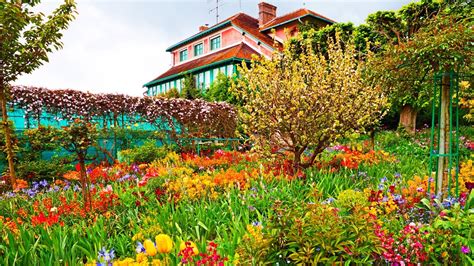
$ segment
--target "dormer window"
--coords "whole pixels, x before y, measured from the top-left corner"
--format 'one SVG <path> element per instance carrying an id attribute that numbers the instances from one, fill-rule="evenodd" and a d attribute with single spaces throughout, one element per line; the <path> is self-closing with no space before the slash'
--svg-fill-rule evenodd
<path id="1" fill-rule="evenodd" d="M 203 43 L 200 43 L 194 46 L 194 56 L 198 56 L 203 54 Z"/>
<path id="2" fill-rule="evenodd" d="M 221 47 L 221 38 L 222 37 L 218 36 L 213 38 L 210 40 L 210 48 L 211 50 L 215 50 Z"/>
<path id="3" fill-rule="evenodd" d="M 188 59 L 188 53 L 187 49 L 180 51 L 179 55 L 180 61 L 180 62 L 184 61 Z"/>

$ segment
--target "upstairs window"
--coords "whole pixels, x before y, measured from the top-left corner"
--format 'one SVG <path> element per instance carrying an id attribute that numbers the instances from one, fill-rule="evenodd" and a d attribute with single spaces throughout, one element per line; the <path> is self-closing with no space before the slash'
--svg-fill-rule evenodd
<path id="1" fill-rule="evenodd" d="M 186 50 L 180 51 L 179 56 L 180 54 L 180 62 L 187 60 L 188 56 L 188 52 L 187 49 Z"/>
<path id="2" fill-rule="evenodd" d="M 210 41 L 210 48 L 211 50 L 215 50 L 221 47 L 221 38 L 219 35 L 218 37 L 212 38 Z"/>
<path id="3" fill-rule="evenodd" d="M 201 43 L 194 46 L 194 56 L 198 56 L 203 54 L 203 43 Z"/>

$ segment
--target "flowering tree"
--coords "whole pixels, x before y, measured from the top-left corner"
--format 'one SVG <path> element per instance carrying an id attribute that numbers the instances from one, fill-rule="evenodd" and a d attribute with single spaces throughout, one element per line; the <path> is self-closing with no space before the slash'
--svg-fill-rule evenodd
<path id="1" fill-rule="evenodd" d="M 0 103 L 2 110 L 3 129 L 4 131 L 10 178 L 10 184 L 15 185 L 15 174 L 13 160 L 14 153 L 11 141 L 11 135 L 6 106 L 10 93 L 10 88 L 9 83 L 16 80 L 20 75 L 30 73 L 48 60 L 48 53 L 55 49 L 59 49 L 63 46 L 60 40 L 62 36 L 61 31 L 67 28 L 69 23 L 73 20 L 75 11 L 75 4 L 73 0 L 67 0 L 61 5 L 46 19 L 43 13 L 35 13 L 30 10 L 40 2 L 39 0 L 25 1 L 20 1 L 9 0 L 0 2 Z"/>
<path id="2" fill-rule="evenodd" d="M 363 74 L 363 63 L 357 60 L 355 48 L 353 43 L 345 44 L 342 49 L 338 34 L 335 41 L 329 39 L 327 47 L 327 54 L 315 53 L 312 48 L 310 42 L 301 39 L 297 42 L 304 44 L 298 48 L 299 53 L 294 53 L 295 45 L 286 42 L 283 52 L 276 54 L 270 59 L 252 60 L 250 67 L 244 64 L 239 70 L 242 76 L 238 86 L 233 87 L 244 103 L 243 114 L 247 131 L 258 147 L 264 150 L 274 147 L 283 148 L 294 154 L 294 168 L 305 167 L 312 165 L 317 155 L 323 151 L 330 143 L 343 136 L 356 130 L 363 130 L 365 126 L 372 124 L 383 115 L 382 108 L 386 103 L 386 98 L 379 88 L 364 83 Z M 312 149 L 312 154 L 306 161 L 302 162 L 302 153 L 308 149 Z"/>

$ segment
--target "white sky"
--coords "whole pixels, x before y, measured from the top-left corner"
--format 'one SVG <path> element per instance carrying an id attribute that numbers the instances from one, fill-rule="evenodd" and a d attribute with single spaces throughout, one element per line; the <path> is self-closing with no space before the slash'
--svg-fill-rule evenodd
<path id="1" fill-rule="evenodd" d="M 215 6 L 215 0 L 120 0 L 77 0 L 78 14 L 63 37 L 64 48 L 49 55 L 49 61 L 31 74 L 20 77 L 14 84 L 41 86 L 53 89 L 63 89 L 67 88 L 93 92 L 118 93 L 140 96 L 144 90 L 141 86 L 169 68 L 171 63 L 171 56 L 166 52 L 166 48 L 196 33 L 199 26 L 207 23 L 211 25 L 215 24 L 215 14 L 208 11 Z M 277 15 L 282 15 L 303 7 L 310 9 L 339 22 L 363 23 L 368 14 L 381 10 L 396 10 L 413 0 L 299 0 L 287 1 L 267 0 L 267 2 L 277 6 Z M 219 0 L 221 4 L 219 11 L 220 21 L 240 11 L 258 18 L 257 0 Z M 59 5 L 60 1 L 44 1 L 37 8 L 46 14 Z"/>

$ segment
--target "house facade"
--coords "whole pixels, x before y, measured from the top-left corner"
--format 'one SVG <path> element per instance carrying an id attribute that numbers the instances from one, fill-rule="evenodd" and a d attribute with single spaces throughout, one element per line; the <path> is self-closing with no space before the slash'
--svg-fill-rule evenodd
<path id="1" fill-rule="evenodd" d="M 308 9 L 299 9 L 291 13 L 281 16 L 277 16 L 277 7 L 265 2 L 258 3 L 259 15 L 258 19 L 243 13 L 238 13 L 217 24 L 210 27 L 204 26 L 199 27 L 199 32 L 169 47 L 166 51 L 171 53 L 172 67 L 154 79 L 144 84 L 146 96 L 155 96 L 174 88 L 181 90 L 186 74 L 194 77 L 196 86 L 203 90 L 210 86 L 220 72 L 230 77 L 237 73 L 237 66 L 244 61 L 250 61 L 254 54 L 267 57 L 271 57 L 275 49 L 280 49 L 284 41 L 290 36 L 296 35 L 300 24 L 309 23 L 321 27 L 334 23 L 334 21 Z"/>

